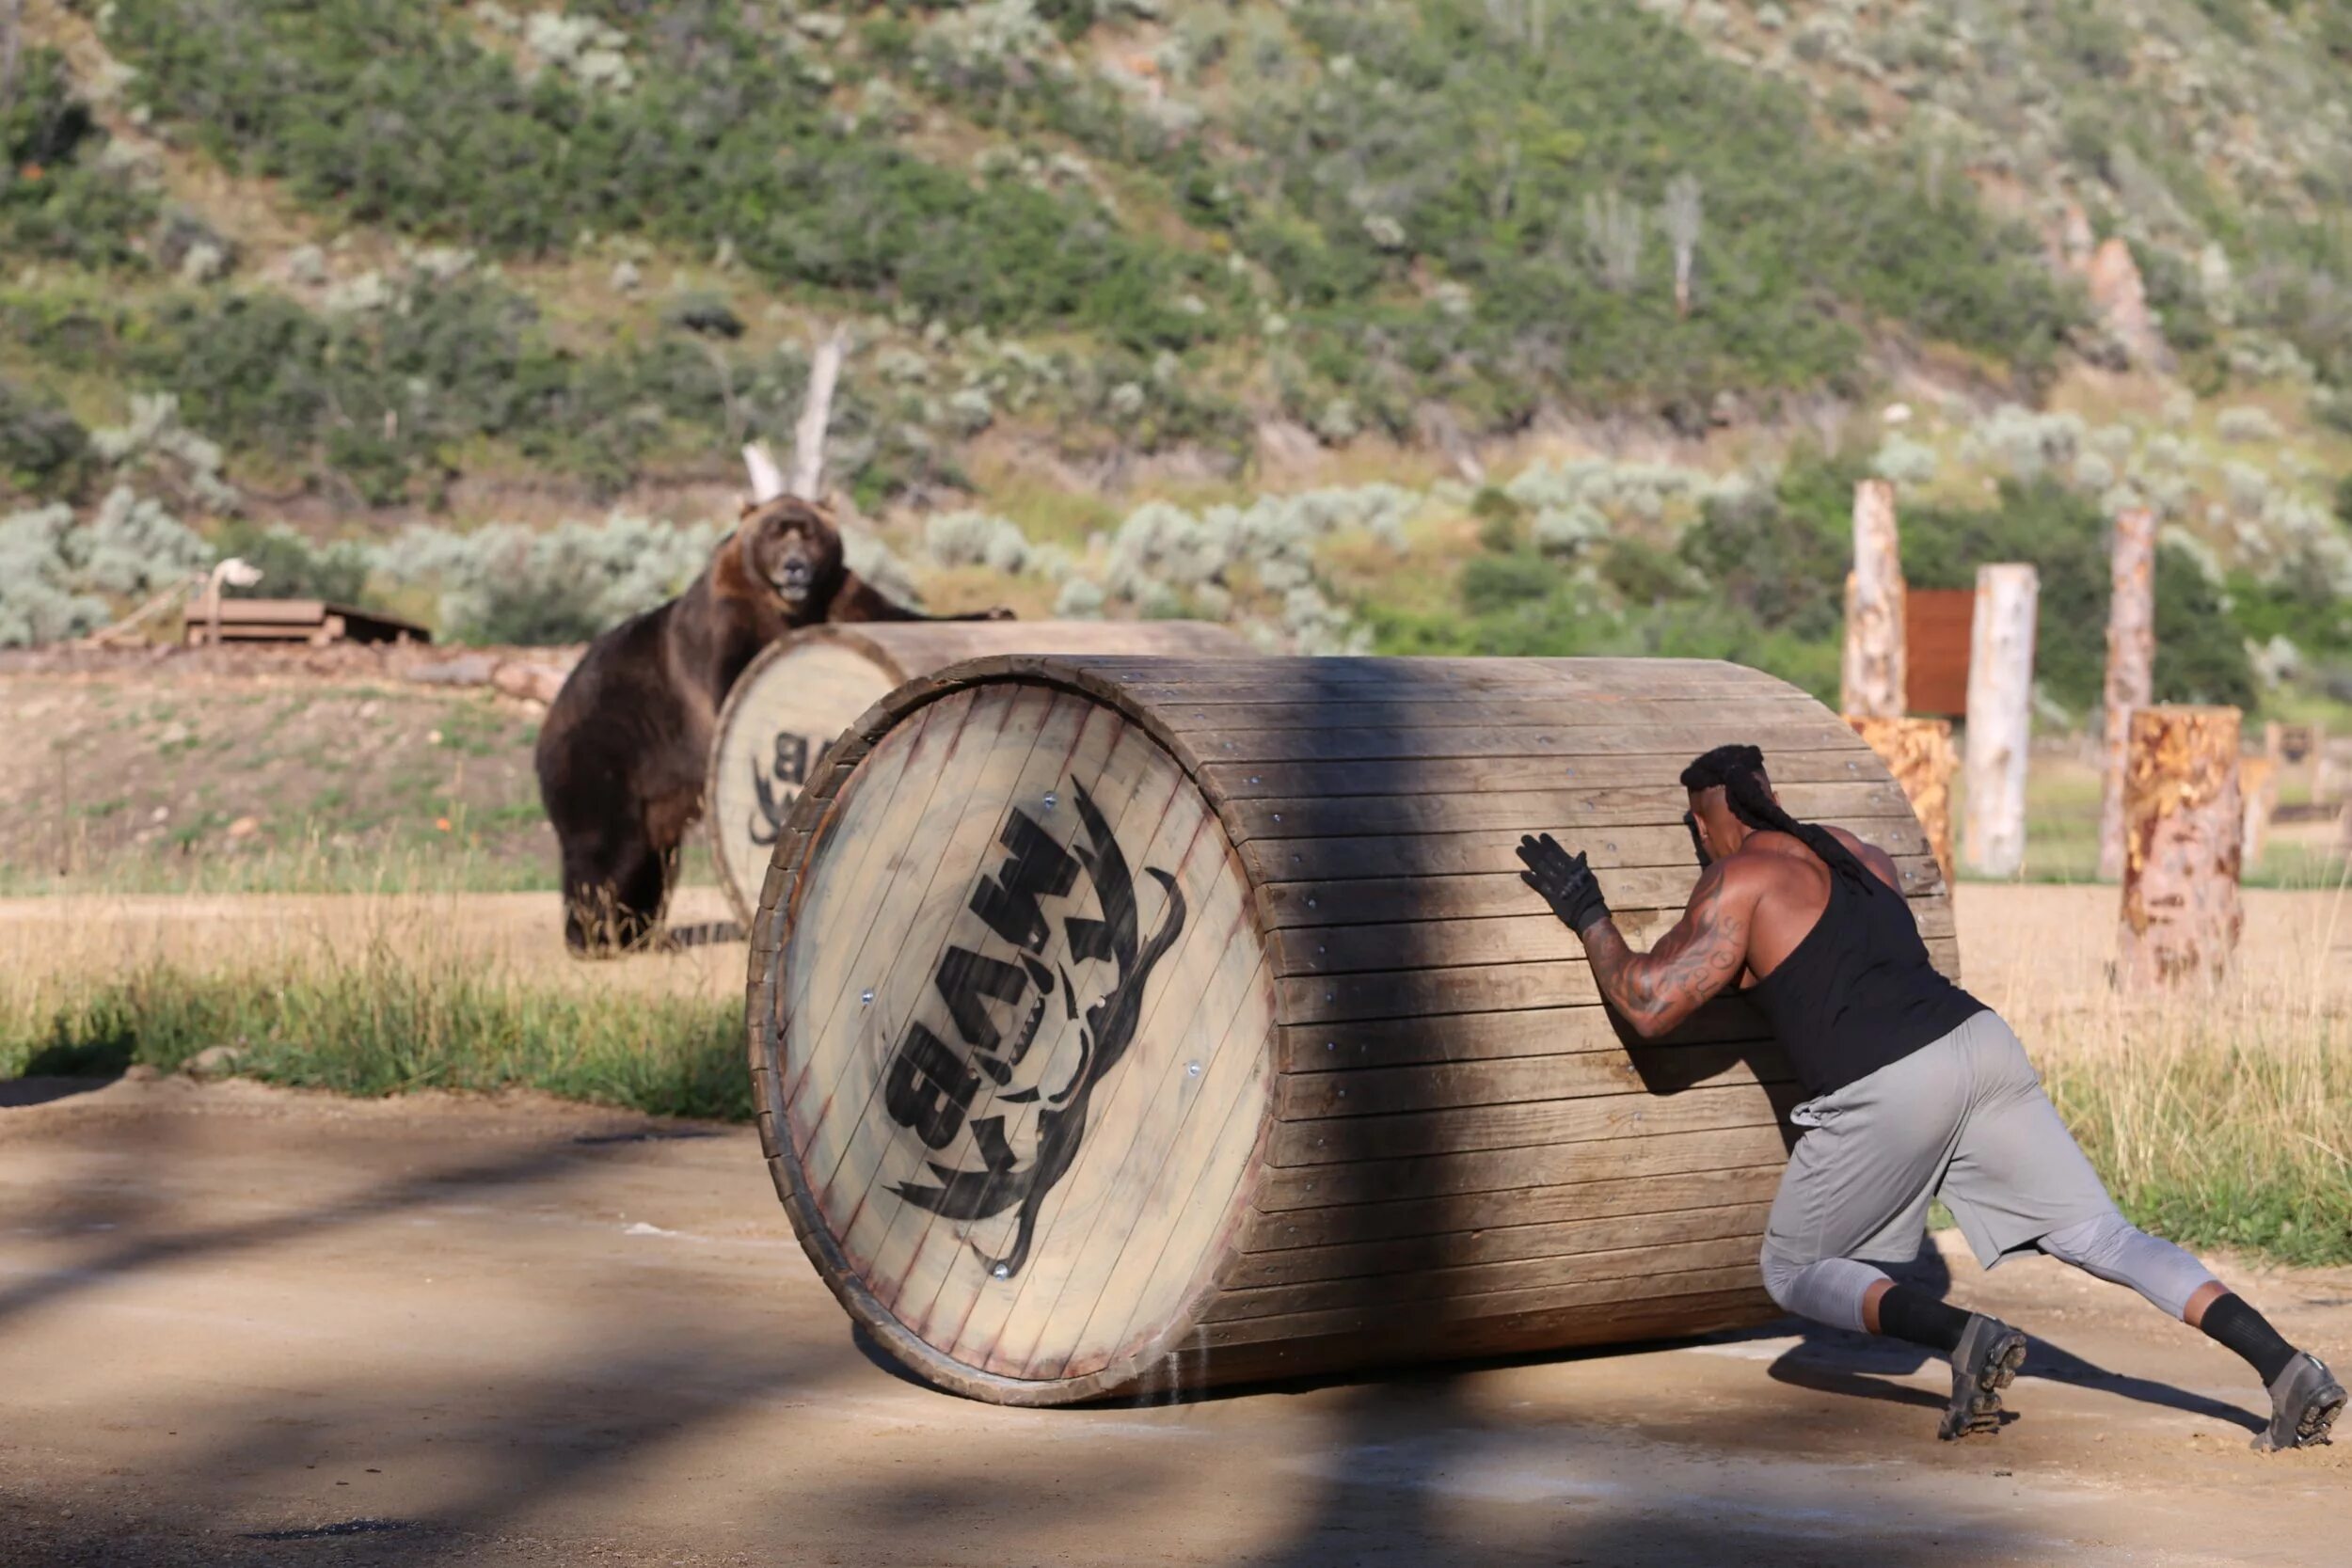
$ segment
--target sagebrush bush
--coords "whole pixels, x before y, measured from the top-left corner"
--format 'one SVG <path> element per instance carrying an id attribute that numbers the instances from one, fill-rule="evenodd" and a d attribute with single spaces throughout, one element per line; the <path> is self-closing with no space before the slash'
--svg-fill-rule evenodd
<path id="1" fill-rule="evenodd" d="M 1899 485 L 1916 485 L 1928 483 L 1935 478 L 1940 466 L 1938 456 L 1932 448 L 1898 434 L 1891 434 L 1882 441 L 1870 463 L 1871 472 Z"/>
<path id="2" fill-rule="evenodd" d="M 2275 441 L 2283 435 L 2282 429 L 2267 410 L 2253 405 L 2237 405 L 2223 408 L 2217 417 L 2216 429 L 2224 440 L 2240 443 Z"/>
<path id="3" fill-rule="evenodd" d="M 1031 546 L 1019 526 L 1003 517 L 977 512 L 958 511 L 934 514 L 924 525 L 925 550 L 934 563 L 944 567 L 980 565 L 1009 575 L 1021 573 L 1029 562 Z"/>
<path id="4" fill-rule="evenodd" d="M 139 498 L 125 485 L 112 488 L 87 522 L 78 522 L 71 506 L 58 503 L 0 518 L 0 646 L 40 644 L 84 634 L 107 623 L 111 597 L 119 600 L 153 592 L 211 564 L 214 549 L 153 500 Z"/>
<path id="5" fill-rule="evenodd" d="M 677 524 L 616 513 L 598 524 L 567 522 L 543 531 L 496 524 L 462 534 L 430 527 L 406 530 L 374 553 L 374 570 L 399 584 L 430 584 L 438 591 L 441 629 L 463 641 L 527 644 L 581 641 L 678 594 L 701 573 L 722 532 L 709 524 Z"/>

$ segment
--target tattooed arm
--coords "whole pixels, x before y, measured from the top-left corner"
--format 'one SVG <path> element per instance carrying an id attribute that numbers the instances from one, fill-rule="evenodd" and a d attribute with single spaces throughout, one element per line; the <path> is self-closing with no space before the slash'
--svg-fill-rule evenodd
<path id="1" fill-rule="evenodd" d="M 1757 895 L 1747 877 L 1733 876 L 1723 863 L 1704 870 L 1682 918 L 1647 954 L 1631 950 L 1611 918 L 1598 920 L 1579 933 L 1602 994 L 1645 1040 L 1667 1034 L 1687 1020 L 1702 1004 L 1733 985 L 1746 964 L 1750 925 Z"/>

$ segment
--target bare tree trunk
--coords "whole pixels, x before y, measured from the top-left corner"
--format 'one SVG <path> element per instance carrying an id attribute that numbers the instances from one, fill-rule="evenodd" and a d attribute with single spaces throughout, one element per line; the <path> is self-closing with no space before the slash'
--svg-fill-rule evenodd
<path id="1" fill-rule="evenodd" d="M 802 414 L 795 429 L 793 464 L 788 493 L 812 501 L 820 497 L 825 440 L 837 377 L 847 347 L 847 328 L 837 326 L 818 343 L 812 359 L 809 385 Z"/>
<path id="2" fill-rule="evenodd" d="M 1904 639 L 1904 593 L 1892 485 L 1875 478 L 1857 484 L 1853 505 L 1853 570 L 1849 576 L 1841 702 L 1849 717 L 1898 719 L 1905 713 L 1907 681 Z"/>
<path id="3" fill-rule="evenodd" d="M 2244 825 L 2238 771 L 2240 712 L 2232 707 L 2153 706 L 2138 709 L 2131 722 L 2125 798 L 2126 841 L 2117 983 L 2138 989 L 2204 975 L 2218 979 L 2226 971 L 2239 938 L 2243 920 L 2239 888 Z"/>
<path id="4" fill-rule="evenodd" d="M 1950 805 L 1950 783 L 1958 766 L 1949 720 L 1913 718 L 1874 718 L 1848 715 L 1848 723 L 1864 738 L 1900 784 L 1931 845 L 1947 887 L 1956 875 Z"/>
<path id="5" fill-rule="evenodd" d="M 1672 246 L 1676 305 L 1678 318 L 1687 318 L 1691 306 L 1691 281 L 1696 244 L 1703 229 L 1703 191 L 1696 178 L 1685 171 L 1668 182 L 1660 219 Z"/>
<path id="6" fill-rule="evenodd" d="M 1967 806 L 1963 860 L 1973 872 L 1989 877 L 2013 878 L 2023 866 L 2025 847 L 2025 791 L 2030 735 L 2038 575 L 2029 563 L 1982 566 L 1979 571 L 1972 643 L 1965 738 Z"/>
<path id="7" fill-rule="evenodd" d="M 2106 881 L 2122 878 L 2124 864 L 2123 791 L 2131 715 L 2153 700 L 2154 513 L 2136 508 L 2117 515 L 2114 526 L 2111 563 L 2111 600 L 2104 699 L 2106 745 L 2101 815 L 2099 876 Z"/>
<path id="8" fill-rule="evenodd" d="M 753 442 L 741 448 L 750 481 L 752 500 L 755 505 L 763 505 L 789 493 L 784 475 L 764 443 Z"/>

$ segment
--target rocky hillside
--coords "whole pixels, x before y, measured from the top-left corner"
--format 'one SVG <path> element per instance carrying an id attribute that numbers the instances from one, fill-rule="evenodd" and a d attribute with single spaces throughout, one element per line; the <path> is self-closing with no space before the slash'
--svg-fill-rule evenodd
<path id="1" fill-rule="evenodd" d="M 1844 485 L 1873 467 L 1903 487 L 1920 579 L 1962 578 L 1989 549 L 2044 560 L 2054 649 L 2097 619 L 2097 530 L 2113 506 L 2144 500 L 2167 515 L 2170 694 L 2315 702 L 2352 657 L 2352 550 L 2336 482 L 2352 467 L 2352 265 L 2341 218 L 2352 176 L 2352 7 L 2340 0 L 1002 0 L 745 6 L 710 0 L 581 0 L 564 7 L 338 0 L 26 0 L 20 62 L 0 103 L 0 642 L 65 635 L 225 548 L 267 560 L 268 582 L 370 595 L 485 640 L 570 639 L 674 584 L 723 524 L 741 440 L 786 440 L 817 331 L 854 333 L 831 455 L 873 568 L 946 604 L 1232 617 L 1279 645 L 1723 652 L 1823 684 Z M 2044 672 L 2054 707 L 2089 701 L 2066 657 Z"/>

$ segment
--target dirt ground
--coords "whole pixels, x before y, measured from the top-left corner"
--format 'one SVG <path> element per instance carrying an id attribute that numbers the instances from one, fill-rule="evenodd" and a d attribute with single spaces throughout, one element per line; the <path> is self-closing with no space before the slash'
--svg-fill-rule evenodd
<path id="1" fill-rule="evenodd" d="M 189 655 L 151 668 L 27 673 L 0 666 L 0 705 L 20 739 L 0 751 L 0 885 L 241 885 L 254 879 L 312 886 L 404 867 L 469 886 L 527 886 L 551 878 L 556 855 L 531 767 L 537 709 L 483 688 L 421 685 L 401 680 L 389 657 L 350 648 L 327 673 L 294 661 L 276 671 Z"/>
<path id="2" fill-rule="evenodd" d="M 2247 1450 L 2257 1390 L 2235 1359 L 2127 1295 L 2037 1260 L 1984 1276 L 1956 1256 L 1956 1292 L 2009 1315 L 2038 1336 L 2008 1431 L 1957 1447 L 1931 1438 L 1940 1377 L 1914 1356 L 1783 1323 L 1737 1338 L 1132 1407 L 1019 1413 L 966 1402 L 911 1385 L 860 1342 L 793 1243 L 747 1130 L 655 1122 L 532 1100 L 354 1102 L 257 1086 L 130 1081 L 0 1112 L 0 1560 L 31 1565 L 217 1563 L 1404 1564 L 2310 1564 L 2341 1560 L 2352 1446 L 2265 1459 Z M 2352 1363 L 2352 1273 L 2232 1273 L 2291 1336 Z M 87 1085 L 15 1085 L 17 1101 Z"/>

